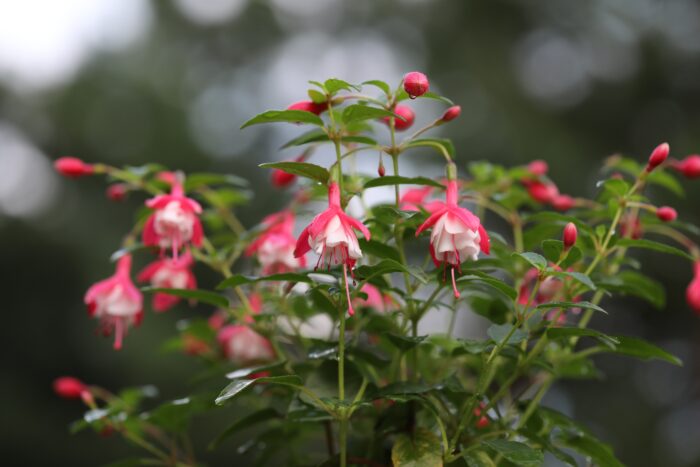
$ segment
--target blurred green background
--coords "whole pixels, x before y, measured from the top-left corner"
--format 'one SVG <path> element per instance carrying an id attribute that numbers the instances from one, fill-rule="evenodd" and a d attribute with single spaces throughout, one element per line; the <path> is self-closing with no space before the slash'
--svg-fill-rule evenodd
<path id="1" fill-rule="evenodd" d="M 189 358 L 158 351 L 162 341 L 173 334 L 176 319 L 203 312 L 181 308 L 163 315 L 148 313 L 142 327 L 129 335 L 123 352 L 113 353 L 110 341 L 97 337 L 81 302 L 89 284 L 112 273 L 109 260 L 143 200 L 135 196 L 122 205 L 107 202 L 100 179 L 68 181 L 53 173 L 50 160 L 66 155 L 117 165 L 157 162 L 179 169 L 229 172 L 248 178 L 257 197 L 239 216 L 249 226 L 285 201 L 268 188 L 268 173 L 256 167 L 259 162 L 295 157 L 294 151 L 276 152 L 282 140 L 300 131 L 291 125 L 237 130 L 247 118 L 268 108 L 281 108 L 305 97 L 306 80 L 338 77 L 354 83 L 377 78 L 396 84 L 405 72 L 417 69 L 429 75 L 433 89 L 462 105 L 462 118 L 442 128 L 442 136 L 454 138 L 462 168 L 472 159 L 519 165 L 537 158 L 546 159 L 561 191 L 577 196 L 593 196 L 601 159 L 619 151 L 643 160 L 658 142 L 669 141 L 675 158 L 700 151 L 700 3 L 689 0 L 504 1 L 376 0 L 179 0 L 171 2 L 136 0 L 3 1 L 0 16 L 0 243 L 3 362 L 0 379 L 3 418 L 0 448 L 4 465 L 97 465 L 135 453 L 115 437 L 101 439 L 88 431 L 71 437 L 66 426 L 81 415 L 80 403 L 58 400 L 51 391 L 51 380 L 66 373 L 115 390 L 131 385 L 155 384 L 164 400 L 187 395 L 187 381 L 199 366 Z M 596 360 L 607 376 L 601 381 L 571 381 L 558 385 L 544 401 L 581 420 L 613 445 L 619 458 L 631 466 L 700 466 L 700 325 L 683 298 L 692 270 L 679 258 L 645 254 L 648 273 L 668 285 L 668 307 L 660 312 L 633 298 L 607 305 L 613 314 L 596 318 L 596 327 L 647 338 L 673 351 L 685 361 L 684 368 L 605 357 Z M 686 184 L 687 198 L 680 200 L 659 189 L 652 191 L 655 201 L 677 206 L 683 219 L 699 224 L 700 182 Z M 197 421 L 201 448 L 236 410 L 217 414 L 218 422 Z M 204 458 L 213 465 L 235 465 L 235 442 Z M 414 103 L 420 124 L 440 114 L 440 103 Z M 376 170 L 375 155 L 360 168 Z M 421 166 L 421 170 L 439 174 L 439 166 Z M 205 286 L 214 279 L 200 274 Z"/>

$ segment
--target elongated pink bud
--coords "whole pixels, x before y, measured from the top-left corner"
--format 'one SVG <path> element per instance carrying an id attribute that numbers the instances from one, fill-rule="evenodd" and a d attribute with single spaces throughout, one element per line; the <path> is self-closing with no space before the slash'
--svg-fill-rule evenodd
<path id="1" fill-rule="evenodd" d="M 662 143 L 654 149 L 649 158 L 648 163 L 646 168 L 646 172 L 650 172 L 664 162 L 667 158 L 670 152 L 670 148 L 668 143 Z"/>
<path id="2" fill-rule="evenodd" d="M 420 72 L 415 71 L 407 73 L 404 77 L 403 84 L 405 92 L 413 99 L 420 96 L 429 91 L 429 81 L 426 75 Z"/>
<path id="3" fill-rule="evenodd" d="M 450 107 L 446 110 L 441 118 L 442 123 L 443 122 L 448 122 L 453 120 L 459 117 L 461 113 L 461 107 L 457 105 L 454 106 Z"/>
<path id="4" fill-rule="evenodd" d="M 384 177 L 386 173 L 386 170 L 382 160 L 380 159 L 377 171 L 379 176 L 382 177 Z"/>
<path id="5" fill-rule="evenodd" d="M 674 221 L 677 217 L 677 213 L 675 209 L 671 207 L 667 206 L 662 206 L 664 207 L 659 207 L 656 211 L 657 218 L 664 222 L 669 222 Z"/>
<path id="6" fill-rule="evenodd" d="M 58 173 L 66 177 L 75 178 L 93 174 L 94 170 L 92 165 L 86 163 L 80 159 L 73 157 L 61 157 L 54 162 L 54 167 Z"/>
<path id="7" fill-rule="evenodd" d="M 696 178 L 700 178 L 700 155 L 696 154 L 688 156 L 684 159 L 675 163 L 673 167 L 680 172 L 687 178 L 692 179 Z"/>
<path id="8" fill-rule="evenodd" d="M 311 101 L 300 101 L 292 104 L 287 107 L 287 110 L 297 110 L 310 112 L 319 115 L 328 109 L 328 103 L 315 103 Z"/>
<path id="9" fill-rule="evenodd" d="M 577 237 L 577 228 L 575 224 L 570 222 L 563 228 L 563 241 L 565 250 L 569 250 L 576 243 Z"/>

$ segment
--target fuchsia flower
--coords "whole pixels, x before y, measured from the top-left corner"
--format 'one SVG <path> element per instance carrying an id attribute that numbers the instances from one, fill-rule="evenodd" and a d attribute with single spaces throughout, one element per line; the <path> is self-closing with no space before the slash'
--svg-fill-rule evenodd
<path id="1" fill-rule="evenodd" d="M 420 211 L 421 208 L 426 210 L 427 212 L 431 213 L 438 209 L 442 206 L 442 203 L 436 200 L 428 202 L 425 201 L 427 197 L 431 195 L 434 189 L 430 186 L 426 186 L 421 188 L 415 188 L 405 191 L 401 196 L 399 202 L 400 209 L 407 211 Z"/>
<path id="2" fill-rule="evenodd" d="M 262 266 L 264 274 L 269 274 L 289 272 L 306 266 L 305 256 L 295 257 L 296 240 L 293 233 L 295 219 L 294 212 L 287 210 L 266 217 L 262 222 L 266 229 L 253 241 L 244 252 L 248 256 L 255 255 Z"/>
<path id="3" fill-rule="evenodd" d="M 145 202 L 147 206 L 155 210 L 147 220 L 143 230 L 142 239 L 145 246 L 157 246 L 163 249 L 170 247 L 172 251 L 173 257 L 177 258 L 180 249 L 190 242 L 197 246 L 201 245 L 203 234 L 202 225 L 197 215 L 203 210 L 195 200 L 185 196 L 181 182 L 173 179 L 171 193 L 167 195 L 159 195 Z"/>
<path id="4" fill-rule="evenodd" d="M 116 183 L 109 186 L 106 190 L 106 195 L 109 200 L 116 202 L 120 202 L 126 199 L 128 191 L 126 185 L 122 183 Z"/>
<path id="5" fill-rule="evenodd" d="M 559 278 L 552 276 L 545 278 L 541 283 L 536 294 L 532 299 L 532 303 L 529 303 L 539 272 L 536 268 L 531 268 L 526 273 L 523 281 L 520 287 L 517 302 L 521 305 L 525 306 L 529 304 L 533 307 L 553 301 L 557 295 L 564 289 L 564 282 Z M 566 316 L 564 312 L 560 312 L 560 308 L 552 308 L 545 314 L 544 319 L 551 320 L 557 319 L 557 324 L 563 324 L 566 320 Z M 574 314 L 580 314 L 580 308 L 572 308 L 567 310 Z M 580 297 L 576 296 L 571 301 L 576 302 L 580 301 Z M 556 265 L 549 264 L 556 269 L 561 270 Z"/>
<path id="6" fill-rule="evenodd" d="M 190 268 L 193 266 L 193 259 L 190 253 L 186 252 L 185 254 L 176 259 L 164 258 L 153 262 L 140 272 L 137 278 L 139 282 L 150 282 L 151 286 L 158 288 L 185 289 L 197 289 L 196 279 Z M 166 311 L 174 306 L 180 301 L 180 297 L 175 296 L 163 293 L 155 293 L 152 302 L 152 306 L 155 311 L 160 312 Z"/>
<path id="7" fill-rule="evenodd" d="M 700 261 L 696 261 L 694 268 L 694 279 L 690 283 L 686 291 L 686 296 L 687 302 L 692 309 L 698 314 L 700 314 Z"/>
<path id="8" fill-rule="evenodd" d="M 368 241 L 370 237 L 370 232 L 361 222 L 347 215 L 343 210 L 340 203 L 340 193 L 338 183 L 332 182 L 329 187 L 329 205 L 327 209 L 316 216 L 308 226 L 303 230 L 298 239 L 294 253 L 295 258 L 299 258 L 312 249 L 320 256 L 315 269 L 324 263 L 330 268 L 331 264 L 342 264 L 345 280 L 347 301 L 350 315 L 354 314 L 350 297 L 347 275 L 347 269 L 352 269 L 357 259 L 361 258 L 362 254 L 357 237 L 353 229 L 359 230 Z"/>
<path id="9" fill-rule="evenodd" d="M 655 148 L 652 152 L 648 160 L 648 163 L 646 167 L 646 172 L 650 172 L 663 163 L 667 158 L 670 152 L 670 148 L 668 143 L 662 143 Z"/>
<path id="10" fill-rule="evenodd" d="M 87 385 L 80 380 L 74 377 L 64 376 L 55 379 L 53 383 L 54 392 L 60 397 L 67 399 L 75 399 L 82 398 L 86 403 L 94 401 Z"/>
<path id="11" fill-rule="evenodd" d="M 63 176 L 71 178 L 78 178 L 84 176 L 94 174 L 94 169 L 92 165 L 86 163 L 80 159 L 73 157 L 61 157 L 54 162 L 54 168 Z"/>
<path id="12" fill-rule="evenodd" d="M 328 103 L 315 103 L 312 101 L 300 101 L 289 105 L 286 110 L 294 110 L 305 111 L 313 113 L 319 115 L 328 109 Z"/>
<path id="13" fill-rule="evenodd" d="M 100 330 L 105 335 L 111 335 L 114 331 L 115 337 L 114 348 L 117 350 L 121 349 L 123 339 L 130 325 L 138 325 L 143 318 L 143 298 L 141 293 L 134 285 L 130 277 L 132 259 L 131 255 L 127 254 L 118 259 L 115 275 L 95 284 L 89 288 L 83 300 L 88 308 L 89 315 L 100 320 Z"/>
<path id="14" fill-rule="evenodd" d="M 458 118 L 461 113 L 461 108 L 459 105 L 455 105 L 448 108 L 443 114 L 440 120 L 443 122 L 448 122 Z"/>
<path id="15" fill-rule="evenodd" d="M 548 165 L 546 161 L 542 160 L 533 160 L 528 164 L 527 168 L 530 173 L 535 176 L 542 176 L 547 174 L 548 170 Z"/>
<path id="16" fill-rule="evenodd" d="M 403 82 L 404 91 L 405 90 L 411 99 L 416 98 L 428 92 L 429 88 L 429 81 L 426 75 L 420 72 L 415 71 L 407 73 L 404 77 Z"/>
<path id="17" fill-rule="evenodd" d="M 658 219 L 664 222 L 669 222 L 674 221 L 677 217 L 677 213 L 675 209 L 671 207 L 667 206 L 663 206 L 656 209 L 656 215 Z"/>
<path id="18" fill-rule="evenodd" d="M 522 181 L 531 198 L 535 201 L 542 204 L 547 204 L 551 203 L 560 196 L 558 188 L 552 183 L 544 183 L 540 181 L 524 180 Z"/>
<path id="19" fill-rule="evenodd" d="M 397 105 L 394 110 L 394 113 L 403 118 L 394 118 L 394 126 L 396 131 L 401 131 L 405 130 L 409 128 L 413 125 L 415 118 L 415 114 L 413 110 L 409 107 L 404 105 Z M 390 125 L 390 117 L 383 117 L 383 122 L 388 125 Z"/>
<path id="20" fill-rule="evenodd" d="M 456 180 L 447 181 L 446 203 L 440 202 L 436 209 L 416 231 L 416 236 L 428 228 L 432 228 L 431 237 L 430 253 L 436 266 L 442 264 L 446 267 L 451 266 L 452 285 L 455 297 L 459 298 L 455 280 L 455 268 L 459 269 L 462 262 L 467 259 L 477 260 L 479 251 L 489 254 L 490 247 L 488 234 L 481 224 L 479 218 L 466 209 L 458 206 L 458 189 Z"/>
<path id="21" fill-rule="evenodd" d="M 574 246 L 577 240 L 577 228 L 575 224 L 571 222 L 566 224 L 563 230 L 563 237 L 562 237 L 565 251 L 569 249 Z"/>
<path id="22" fill-rule="evenodd" d="M 566 211 L 574 207 L 576 201 L 571 196 L 567 195 L 558 195 L 551 200 L 551 204 L 553 208 L 559 211 Z"/>
<path id="23" fill-rule="evenodd" d="M 220 329 L 217 335 L 217 340 L 220 345 L 224 355 L 228 360 L 240 366 L 249 366 L 253 364 L 268 362 L 274 360 L 276 355 L 272 345 L 269 340 L 257 333 L 247 325 L 227 325 Z"/>
<path id="24" fill-rule="evenodd" d="M 676 161 L 673 163 L 673 167 L 687 178 L 692 179 L 700 177 L 700 155 L 694 154 L 695 155 L 690 155 L 680 161 Z"/>

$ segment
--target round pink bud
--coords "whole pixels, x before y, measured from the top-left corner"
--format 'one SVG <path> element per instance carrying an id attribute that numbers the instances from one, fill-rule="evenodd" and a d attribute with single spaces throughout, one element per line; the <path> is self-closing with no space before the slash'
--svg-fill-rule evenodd
<path id="1" fill-rule="evenodd" d="M 403 83 L 404 89 L 411 99 L 421 96 L 429 91 L 429 82 L 427 76 L 420 72 L 415 71 L 407 73 L 404 77 Z"/>
<path id="2" fill-rule="evenodd" d="M 309 112 L 319 115 L 328 109 L 328 103 L 315 103 L 312 101 L 299 101 L 288 106 L 286 110 L 297 110 Z"/>
<path id="3" fill-rule="evenodd" d="M 452 121 L 453 120 L 459 117 L 461 113 L 461 107 L 457 105 L 450 107 L 446 110 L 441 118 L 441 121 L 446 122 Z"/>
<path id="4" fill-rule="evenodd" d="M 548 171 L 548 165 L 545 161 L 541 160 L 534 160 L 528 164 L 527 168 L 529 172 L 533 175 L 537 176 L 541 176 L 545 175 Z"/>
<path id="5" fill-rule="evenodd" d="M 107 188 L 106 193 L 107 198 L 115 202 L 121 202 L 126 198 L 127 194 L 127 188 L 125 184 L 119 183 L 111 185 Z"/>
<path id="6" fill-rule="evenodd" d="M 669 154 L 670 148 L 668 143 L 662 143 L 654 149 L 651 155 L 650 155 L 646 169 L 647 172 L 650 172 L 665 161 Z"/>
<path id="7" fill-rule="evenodd" d="M 84 162 L 78 158 L 72 157 L 63 157 L 58 159 L 54 163 L 54 167 L 61 175 L 72 178 L 78 178 L 83 176 L 90 175 L 94 172 L 93 166 Z"/>
<path id="8" fill-rule="evenodd" d="M 664 222 L 669 222 L 674 221 L 677 217 L 677 213 L 675 209 L 671 207 L 667 206 L 662 206 L 664 207 L 659 207 L 656 211 L 656 215 L 658 219 Z"/>
<path id="9" fill-rule="evenodd" d="M 395 127 L 396 131 L 401 131 L 405 130 L 409 128 L 413 125 L 415 118 L 415 114 L 411 108 L 407 106 L 399 105 L 394 109 L 394 113 L 403 118 L 403 120 L 399 118 L 395 118 Z M 390 124 L 390 117 L 384 117 L 383 120 L 387 125 Z"/>
<path id="10" fill-rule="evenodd" d="M 675 168 L 681 172 L 686 178 L 692 179 L 700 177 L 700 155 L 694 154 L 696 155 L 690 155 L 675 165 Z"/>
<path id="11" fill-rule="evenodd" d="M 60 397 L 67 399 L 76 399 L 81 397 L 83 393 L 87 391 L 87 386 L 77 378 L 65 376 L 64 377 L 60 377 L 54 380 L 53 385 L 54 392 Z"/>
<path id="12" fill-rule="evenodd" d="M 575 223 L 570 222 L 563 228 L 563 237 L 564 249 L 567 250 L 571 248 L 576 243 L 577 237 L 577 229 Z"/>

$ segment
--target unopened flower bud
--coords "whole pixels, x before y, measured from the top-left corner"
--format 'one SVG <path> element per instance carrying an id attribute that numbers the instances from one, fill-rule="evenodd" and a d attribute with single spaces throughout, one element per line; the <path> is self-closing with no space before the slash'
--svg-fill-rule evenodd
<path id="1" fill-rule="evenodd" d="M 541 176 L 545 175 L 548 171 L 548 163 L 542 160 L 534 160 L 528 164 L 527 168 L 530 173 L 535 176 Z"/>
<path id="2" fill-rule="evenodd" d="M 384 177 L 386 173 L 385 167 L 383 163 L 382 159 L 380 159 L 377 171 L 379 176 L 382 177 Z"/>
<path id="3" fill-rule="evenodd" d="M 403 83 L 404 89 L 411 99 L 418 97 L 429 91 L 429 82 L 427 76 L 420 72 L 415 71 L 407 73 L 404 77 Z"/>
<path id="4" fill-rule="evenodd" d="M 411 108 L 407 106 L 399 105 L 394 109 L 394 113 L 403 118 L 394 118 L 394 125 L 396 131 L 401 131 L 405 130 L 409 128 L 413 125 L 415 118 L 415 114 Z M 384 117 L 383 120 L 388 126 L 390 123 L 390 117 Z"/>
<path id="5" fill-rule="evenodd" d="M 54 162 L 54 166 L 57 172 L 64 176 L 72 178 L 77 178 L 95 173 L 92 165 L 88 164 L 77 158 L 73 157 L 63 157 L 58 159 Z"/>
<path id="6" fill-rule="evenodd" d="M 442 123 L 443 122 L 448 122 L 453 120 L 459 117 L 461 113 L 461 107 L 457 105 L 454 106 L 450 107 L 444 112 L 444 113 L 441 118 Z"/>
<path id="7" fill-rule="evenodd" d="M 671 207 L 667 206 L 662 206 L 664 207 L 659 207 L 656 211 L 656 215 L 658 219 L 664 222 L 669 222 L 674 221 L 677 217 L 677 213 L 675 209 Z"/>
<path id="8" fill-rule="evenodd" d="M 662 143 L 654 149 L 651 155 L 650 155 L 646 169 L 646 172 L 650 172 L 664 162 L 667 158 L 669 154 L 670 148 L 668 143 Z"/>
<path id="9" fill-rule="evenodd" d="M 576 201 L 571 196 L 567 195 L 559 195 L 554 197 L 551 201 L 551 205 L 555 209 L 559 211 L 566 211 L 574 207 Z"/>
<path id="10" fill-rule="evenodd" d="M 570 222 L 563 228 L 563 241 L 565 250 L 569 250 L 576 243 L 577 237 L 577 229 L 575 223 Z"/>
<path id="11" fill-rule="evenodd" d="M 127 195 L 127 185 L 120 183 L 115 184 L 111 185 L 107 188 L 106 193 L 107 198 L 115 202 L 120 202 L 124 200 Z"/>
<path id="12" fill-rule="evenodd" d="M 273 169 L 271 176 L 271 181 L 272 185 L 278 188 L 282 188 L 287 186 L 291 184 L 296 180 L 297 176 L 293 174 L 284 171 L 280 169 Z"/>
<path id="13" fill-rule="evenodd" d="M 696 155 L 689 155 L 684 159 L 675 163 L 674 168 L 683 174 L 687 178 L 692 179 L 700 177 L 700 155 L 694 154 Z"/>
<path id="14" fill-rule="evenodd" d="M 54 380 L 53 385 L 54 392 L 60 397 L 67 399 L 76 399 L 81 398 L 87 405 L 94 405 L 94 400 L 87 386 L 77 378 L 65 376 L 64 377 L 60 377 Z"/>
<path id="15" fill-rule="evenodd" d="M 328 109 L 328 103 L 315 103 L 312 101 L 300 101 L 292 104 L 287 107 L 287 110 L 296 110 L 310 112 L 319 115 Z"/>

